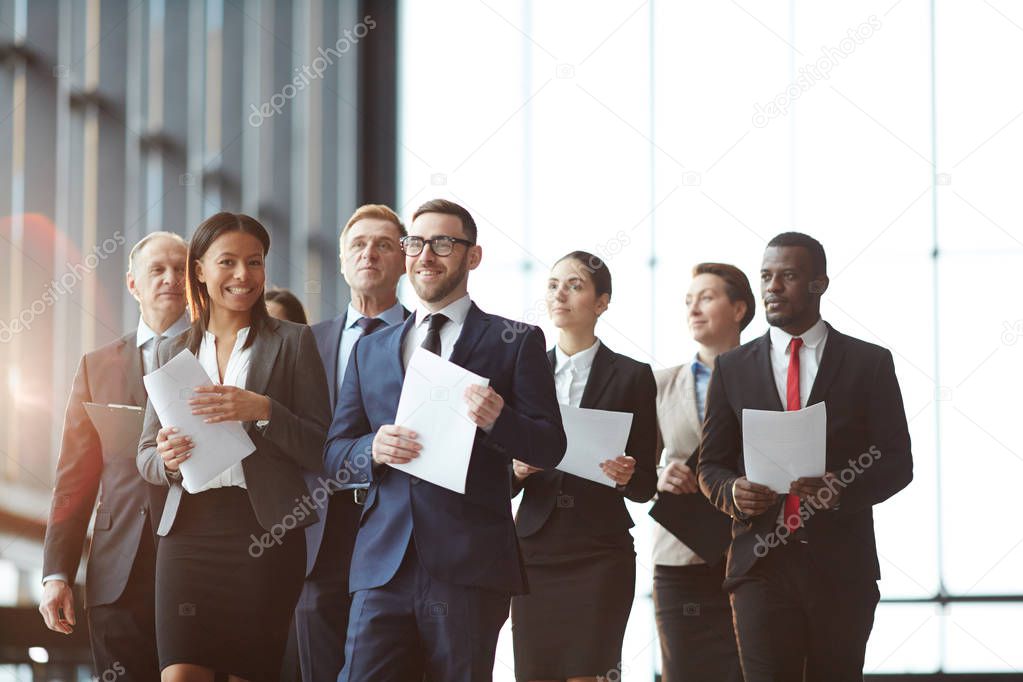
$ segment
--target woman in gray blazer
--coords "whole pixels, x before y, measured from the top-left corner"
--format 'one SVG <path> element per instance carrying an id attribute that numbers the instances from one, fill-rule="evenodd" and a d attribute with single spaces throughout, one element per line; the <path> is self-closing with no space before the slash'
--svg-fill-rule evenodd
<path id="1" fill-rule="evenodd" d="M 221 212 L 205 220 L 194 233 L 188 249 L 186 294 L 193 322 L 189 330 L 160 344 L 157 362 L 162 365 L 185 349 L 194 354 L 212 382 L 196 390 L 189 404 L 208 422 L 241 421 L 256 448 L 249 456 L 192 491 L 184 489 L 179 466 L 193 455 L 190 435 L 160 421 L 150 400 L 137 459 L 139 473 L 152 484 L 170 486 L 158 533 L 156 596 L 157 645 L 163 681 L 212 680 L 214 674 L 229 675 L 231 680 L 270 680 L 278 677 L 292 612 L 303 583 L 305 554 L 302 528 L 317 519 L 300 469 L 319 471 L 330 414 L 326 377 L 310 328 L 269 317 L 264 301 L 265 261 L 271 239 L 263 226 L 250 216 Z"/>
<path id="2" fill-rule="evenodd" d="M 695 470 L 687 465 L 687 460 L 699 448 L 708 385 L 716 356 L 738 346 L 741 332 L 754 317 L 755 301 L 748 279 L 736 266 L 718 263 L 701 263 L 693 268 L 693 278 L 686 296 L 687 323 L 699 350 L 690 363 L 654 372 L 657 388 L 658 443 L 664 448 L 657 486 L 658 495 L 700 495 Z M 701 557 L 663 527 L 657 525 L 654 540 L 654 606 L 662 653 L 662 682 L 713 680 L 720 682 L 741 682 L 742 676 L 732 624 L 732 613 L 727 594 L 721 589 L 725 564 L 721 557 Z"/>

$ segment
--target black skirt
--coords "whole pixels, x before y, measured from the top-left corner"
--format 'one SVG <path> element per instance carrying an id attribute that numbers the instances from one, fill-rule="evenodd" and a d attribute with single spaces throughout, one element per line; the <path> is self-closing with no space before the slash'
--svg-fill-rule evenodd
<path id="1" fill-rule="evenodd" d="M 511 616 L 516 679 L 522 682 L 527 680 L 593 676 L 621 679 L 621 660 L 622 644 L 635 593 L 636 567 L 632 537 L 628 531 L 599 536 L 588 536 L 577 533 L 567 536 L 562 528 L 552 528 L 550 523 L 535 535 L 521 539 L 529 586 L 529 594 L 512 598 Z"/>
<path id="2" fill-rule="evenodd" d="M 156 586 L 157 643 L 161 670 L 175 663 L 190 663 L 251 680 L 278 680 L 291 617 L 303 583 L 305 558 L 304 531 L 286 531 L 278 543 L 258 523 L 245 489 L 231 486 L 183 496 L 171 533 L 159 540 L 157 553 Z"/>

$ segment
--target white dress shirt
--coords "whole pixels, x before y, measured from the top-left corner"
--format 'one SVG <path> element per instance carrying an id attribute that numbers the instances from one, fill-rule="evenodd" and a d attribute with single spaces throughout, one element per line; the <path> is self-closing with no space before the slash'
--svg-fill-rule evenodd
<path id="1" fill-rule="evenodd" d="M 571 355 L 566 354 L 557 344 L 555 348 L 555 368 L 554 375 L 557 398 L 559 403 L 573 407 L 579 407 L 586 387 L 595 356 L 600 346 L 599 338 L 591 347 Z"/>
<path id="2" fill-rule="evenodd" d="M 469 294 L 466 295 L 433 314 L 445 315 L 449 319 L 440 330 L 441 350 L 440 357 L 449 361 L 454 346 L 459 337 L 472 304 Z M 403 344 L 403 366 L 407 368 L 409 362 L 416 349 L 420 347 L 426 338 L 429 326 L 426 317 L 432 313 L 419 302 L 415 315 L 414 327 L 407 334 Z"/>
<path id="3" fill-rule="evenodd" d="M 211 332 L 207 331 L 200 346 L 197 358 L 200 364 L 214 384 L 228 385 L 245 389 L 251 358 L 251 347 L 242 349 L 251 328 L 245 327 L 237 332 L 234 346 L 225 369 L 223 382 L 220 381 L 217 355 L 216 338 Z M 196 491 L 196 493 L 216 488 L 234 486 L 247 488 L 241 461 L 224 471 Z"/>
<path id="4" fill-rule="evenodd" d="M 829 329 L 821 318 L 816 323 L 800 336 L 803 342 L 799 350 L 800 407 L 805 408 L 817 375 Z M 771 345 L 771 363 L 776 386 L 783 409 L 787 409 L 787 378 L 789 363 L 789 346 L 794 336 L 772 325 L 769 330 Z M 784 525 L 784 504 L 779 511 L 778 524 Z"/>
<path id="5" fill-rule="evenodd" d="M 156 366 L 156 356 L 157 348 L 156 337 L 161 336 L 165 339 L 171 339 L 189 328 L 190 321 L 187 313 L 183 313 L 167 330 L 160 334 L 151 329 L 140 315 L 136 336 L 137 347 L 141 350 L 144 375 L 152 372 Z"/>
<path id="6" fill-rule="evenodd" d="M 828 326 L 820 319 L 814 325 L 801 335 L 803 343 L 799 351 L 800 373 L 800 407 L 806 407 L 819 367 L 828 335 Z M 787 377 L 789 362 L 789 347 L 793 336 L 773 325 L 770 329 L 771 353 L 771 363 L 776 386 L 783 408 L 787 407 Z"/>

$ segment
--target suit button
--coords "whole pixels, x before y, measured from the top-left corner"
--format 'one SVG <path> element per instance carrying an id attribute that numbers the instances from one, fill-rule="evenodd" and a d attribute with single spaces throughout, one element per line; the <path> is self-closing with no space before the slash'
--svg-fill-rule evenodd
<path id="1" fill-rule="evenodd" d="M 144 506 L 140 506 L 139 508 L 139 512 L 141 515 L 145 515 L 146 514 L 146 510 Z"/>

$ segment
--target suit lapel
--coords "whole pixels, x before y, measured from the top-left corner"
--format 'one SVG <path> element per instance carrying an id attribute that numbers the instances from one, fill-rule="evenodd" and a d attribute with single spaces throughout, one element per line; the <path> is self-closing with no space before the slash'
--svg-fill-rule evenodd
<path id="1" fill-rule="evenodd" d="M 410 314 L 406 318 L 400 333 L 391 335 L 389 353 L 392 359 L 396 364 L 396 369 L 404 379 L 405 373 L 403 354 L 403 343 L 406 336 L 413 328 L 415 324 L 416 318 L 414 314 Z"/>
<path id="2" fill-rule="evenodd" d="M 328 384 L 331 406 L 336 404 L 338 387 L 337 382 L 341 335 L 345 326 L 347 315 L 347 311 L 340 316 L 334 319 L 329 326 L 326 334 L 322 335 L 318 341 L 318 349 L 322 358 L 326 359 L 325 368 Z"/>
<path id="3" fill-rule="evenodd" d="M 685 364 L 678 369 L 681 374 L 680 380 L 682 411 L 688 421 L 694 433 L 700 434 L 702 428 L 697 407 L 696 383 L 694 378 L 691 364 Z"/>
<path id="4" fill-rule="evenodd" d="M 134 332 L 122 337 L 119 351 L 121 359 L 120 365 L 124 373 L 124 384 L 135 405 L 143 407 L 147 406 L 147 396 L 142 378 L 143 371 L 141 350 L 134 341 L 136 336 Z"/>
<path id="5" fill-rule="evenodd" d="M 476 305 L 472 303 L 459 336 L 451 353 L 450 361 L 455 364 L 464 367 L 464 361 L 470 357 L 472 352 L 481 339 L 486 329 L 489 325 L 489 317 L 482 312 Z"/>
<path id="6" fill-rule="evenodd" d="M 605 345 L 601 343 L 596 352 L 590 371 L 586 386 L 580 401 L 580 407 L 587 408 L 595 408 L 615 373 L 615 354 Z"/>
<path id="7" fill-rule="evenodd" d="M 845 337 L 828 325 L 828 334 L 820 365 L 807 401 L 808 406 L 822 401 L 830 385 L 834 381 L 843 359 L 845 350 Z"/>
<path id="8" fill-rule="evenodd" d="M 761 388 L 760 404 L 766 405 L 768 410 L 785 411 L 778 393 L 771 362 L 770 345 L 770 333 L 767 332 L 755 342 L 755 350 L 757 369 L 761 379 L 753 384 Z"/>
<path id="9" fill-rule="evenodd" d="M 258 334 L 251 348 L 251 359 L 245 388 L 255 393 L 264 394 L 279 351 L 282 344 L 282 338 L 277 332 L 278 324 L 271 319 L 264 330 Z"/>

